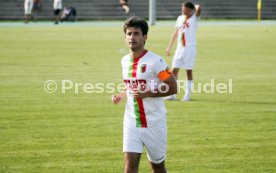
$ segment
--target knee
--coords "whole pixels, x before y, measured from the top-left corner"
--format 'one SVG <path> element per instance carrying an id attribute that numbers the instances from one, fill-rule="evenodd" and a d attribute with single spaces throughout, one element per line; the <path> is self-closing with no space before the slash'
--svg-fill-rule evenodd
<path id="1" fill-rule="evenodd" d="M 166 173 L 165 165 L 163 164 L 154 164 L 150 165 L 152 166 L 152 173 Z"/>

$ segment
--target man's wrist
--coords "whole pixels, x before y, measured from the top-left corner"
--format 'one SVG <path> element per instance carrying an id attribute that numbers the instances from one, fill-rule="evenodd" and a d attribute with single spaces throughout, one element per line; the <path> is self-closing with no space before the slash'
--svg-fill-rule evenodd
<path id="1" fill-rule="evenodd" d="M 143 95 L 144 95 L 143 98 L 152 97 L 154 93 L 150 90 L 148 90 L 144 92 Z"/>

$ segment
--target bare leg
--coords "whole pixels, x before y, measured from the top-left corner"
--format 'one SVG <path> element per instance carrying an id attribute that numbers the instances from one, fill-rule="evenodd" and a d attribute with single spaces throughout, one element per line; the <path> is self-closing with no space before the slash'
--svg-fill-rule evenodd
<path id="1" fill-rule="evenodd" d="M 126 152 L 124 155 L 124 173 L 138 173 L 139 164 L 141 156 L 141 154 L 139 153 L 134 153 Z"/>
<path id="2" fill-rule="evenodd" d="M 28 23 L 29 21 L 29 14 L 25 14 L 25 23 Z"/>
<path id="3" fill-rule="evenodd" d="M 187 80 L 193 80 L 192 70 L 186 70 L 187 76 Z"/>
<path id="4" fill-rule="evenodd" d="M 59 20 L 59 15 L 56 15 L 55 24 L 58 24 Z"/>
<path id="5" fill-rule="evenodd" d="M 61 16 L 61 10 L 57 10 L 56 12 L 55 10 L 55 24 L 58 24 L 60 22 Z"/>
<path id="6" fill-rule="evenodd" d="M 152 169 L 152 173 L 167 173 L 165 166 L 165 161 L 163 161 L 163 162 L 159 164 L 155 164 L 150 162 L 151 167 Z"/>
<path id="7" fill-rule="evenodd" d="M 36 17 L 35 19 L 34 15 L 31 14 L 30 16 L 31 20 L 34 20 L 32 21 L 36 22 Z"/>
<path id="8" fill-rule="evenodd" d="M 181 69 L 177 68 L 173 68 L 172 71 L 176 78 L 177 80 L 178 78 L 179 70 Z"/>

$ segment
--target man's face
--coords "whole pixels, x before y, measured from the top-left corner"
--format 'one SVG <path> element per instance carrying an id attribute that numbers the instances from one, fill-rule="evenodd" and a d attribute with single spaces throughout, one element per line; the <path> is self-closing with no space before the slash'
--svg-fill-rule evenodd
<path id="1" fill-rule="evenodd" d="M 186 15 L 187 16 L 191 16 L 193 11 L 191 10 L 193 9 L 188 8 L 183 5 L 182 6 L 182 14 Z"/>
<path id="2" fill-rule="evenodd" d="M 132 27 L 130 27 L 126 29 L 125 38 L 126 43 L 128 46 L 132 51 L 136 51 L 143 48 L 146 40 L 147 39 L 147 35 L 144 35 L 144 37 L 140 28 Z"/>

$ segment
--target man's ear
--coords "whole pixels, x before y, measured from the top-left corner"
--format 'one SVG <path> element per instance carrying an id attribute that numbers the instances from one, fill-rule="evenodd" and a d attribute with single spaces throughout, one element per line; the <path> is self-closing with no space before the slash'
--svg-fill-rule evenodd
<path id="1" fill-rule="evenodd" d="M 145 35 L 143 36 L 145 41 L 147 40 L 147 35 Z"/>

